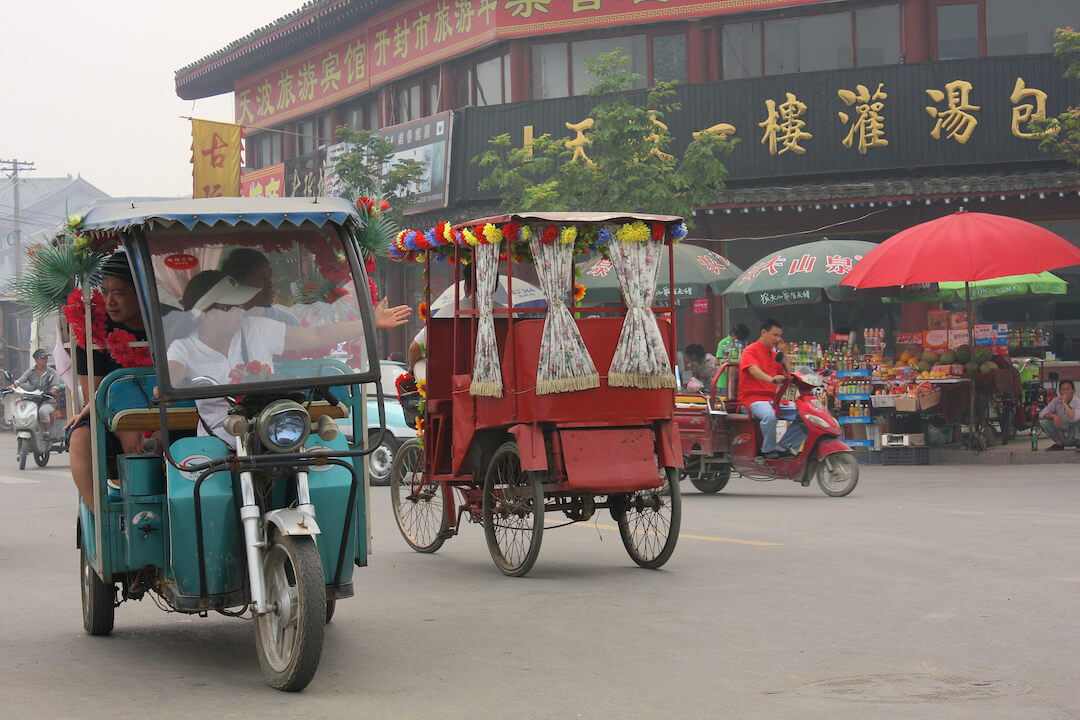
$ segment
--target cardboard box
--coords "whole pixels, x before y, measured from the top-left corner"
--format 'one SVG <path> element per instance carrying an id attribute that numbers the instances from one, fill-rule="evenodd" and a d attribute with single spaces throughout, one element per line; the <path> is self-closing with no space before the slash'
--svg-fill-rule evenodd
<path id="1" fill-rule="evenodd" d="M 934 391 L 926 395 L 918 398 L 904 397 L 898 398 L 896 402 L 896 412 L 916 412 L 934 407 L 940 403 L 941 395 L 941 391 Z"/>
<path id="2" fill-rule="evenodd" d="M 974 326 L 974 338 L 976 346 L 996 346 L 1007 345 L 1008 341 L 1008 324 L 983 324 Z"/>
<path id="3" fill-rule="evenodd" d="M 950 319 L 950 329 L 959 330 L 966 330 L 968 327 L 968 322 L 969 320 L 967 311 L 963 311 L 959 312 L 952 312 Z"/>
<path id="4" fill-rule="evenodd" d="M 913 434 L 881 434 L 881 447 L 921 447 L 925 446 L 925 436 L 921 433 Z"/>
<path id="5" fill-rule="evenodd" d="M 928 312 L 927 328 L 930 330 L 948 330 L 950 321 L 951 312 L 943 310 L 932 310 Z"/>
<path id="6" fill-rule="evenodd" d="M 924 349 L 944 350 L 948 347 L 949 339 L 949 331 L 946 329 L 924 330 L 922 342 Z"/>
<path id="7" fill-rule="evenodd" d="M 949 338 L 948 347 L 955 350 L 962 345 L 968 344 L 969 340 L 968 329 L 962 329 L 960 330 L 949 330 Z"/>

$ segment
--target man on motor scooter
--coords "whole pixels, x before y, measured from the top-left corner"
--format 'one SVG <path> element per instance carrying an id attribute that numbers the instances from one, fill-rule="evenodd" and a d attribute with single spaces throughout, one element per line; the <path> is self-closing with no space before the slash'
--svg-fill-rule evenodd
<path id="1" fill-rule="evenodd" d="M 781 324 L 775 319 L 767 318 L 762 324 L 758 341 L 750 344 L 743 352 L 739 367 L 738 404 L 747 408 L 751 416 L 759 421 L 763 437 L 760 454 L 766 459 L 789 459 L 796 456 L 806 436 L 806 431 L 797 421 L 798 415 L 793 403 L 780 403 L 780 417 L 790 423 L 777 448 L 776 432 L 777 418 L 773 405 L 778 385 L 783 383 L 790 369 L 782 353 L 784 347 Z"/>
<path id="2" fill-rule="evenodd" d="M 33 352 L 34 365 L 8 387 L 10 388 L 20 387 L 30 391 L 41 391 L 55 398 L 58 393 L 59 379 L 56 371 L 48 366 L 48 352 L 39 348 Z M 52 415 L 57 409 L 55 399 L 46 398 L 39 405 L 38 411 L 40 423 L 44 432 L 48 434 L 52 420 Z"/>

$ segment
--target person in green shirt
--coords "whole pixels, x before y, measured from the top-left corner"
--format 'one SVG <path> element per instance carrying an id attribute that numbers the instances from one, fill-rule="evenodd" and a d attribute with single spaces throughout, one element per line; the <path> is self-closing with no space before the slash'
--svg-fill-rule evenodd
<path id="1" fill-rule="evenodd" d="M 732 326 L 730 333 L 722 339 L 717 346 L 716 357 L 718 362 L 722 364 L 724 360 L 725 351 L 733 351 L 738 347 L 737 343 L 745 344 L 749 337 L 749 331 L 746 325 L 742 323 L 737 323 Z M 726 389 L 728 373 L 737 372 L 737 365 L 734 370 L 730 370 L 721 377 L 717 384 L 717 390 L 722 395 Z"/>

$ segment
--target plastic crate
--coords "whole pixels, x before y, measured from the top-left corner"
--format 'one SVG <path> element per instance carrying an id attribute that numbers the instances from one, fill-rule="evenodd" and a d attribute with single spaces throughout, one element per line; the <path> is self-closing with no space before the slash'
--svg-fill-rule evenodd
<path id="1" fill-rule="evenodd" d="M 929 449 L 926 447 L 883 447 L 880 453 L 882 465 L 929 465 Z"/>

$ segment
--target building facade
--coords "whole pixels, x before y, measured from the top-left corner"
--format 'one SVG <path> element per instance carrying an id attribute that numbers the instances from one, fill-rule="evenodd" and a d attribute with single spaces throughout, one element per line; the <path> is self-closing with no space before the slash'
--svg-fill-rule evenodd
<path id="1" fill-rule="evenodd" d="M 681 109 L 663 118 L 679 153 L 696 132 L 726 133 L 740 140 L 728 158 L 729 188 L 696 214 L 691 235 L 744 267 L 774 249 L 827 236 L 850 236 L 873 240 L 962 206 L 1041 222 L 1074 241 L 1080 240 L 1080 171 L 1040 152 L 1025 121 L 1080 104 L 1080 81 L 1063 79 L 1064 63 L 1052 57 L 1053 29 L 1080 23 L 1080 8 L 1074 0 L 642 0 L 317 0 L 177 72 L 176 93 L 185 100 L 233 91 L 237 122 L 247 126 L 246 188 L 253 194 L 311 194 L 326 189 L 323 170 L 334 154 L 334 128 L 383 130 L 404 152 L 432 163 L 430 197 L 416 225 L 493 213 L 497 199 L 476 189 L 484 173 L 473 161 L 492 137 L 506 132 L 518 146 L 545 132 L 578 144 L 586 155 L 591 100 L 585 58 L 620 47 L 647 85 L 663 80 L 676 83 Z M 721 319 L 718 301 L 709 313 L 686 314 L 684 338 L 708 343 Z M 392 299 L 415 302 L 415 283 L 379 268 Z M 390 344 L 399 350 L 405 335 Z"/>

